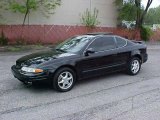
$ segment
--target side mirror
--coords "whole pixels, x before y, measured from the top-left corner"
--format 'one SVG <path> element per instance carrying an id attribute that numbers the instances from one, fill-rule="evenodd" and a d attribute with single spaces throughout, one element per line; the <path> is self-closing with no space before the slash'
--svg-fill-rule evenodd
<path id="1" fill-rule="evenodd" d="M 85 51 L 85 56 L 89 56 L 89 54 L 91 54 L 95 53 L 95 50 L 92 48 L 90 48 Z"/>

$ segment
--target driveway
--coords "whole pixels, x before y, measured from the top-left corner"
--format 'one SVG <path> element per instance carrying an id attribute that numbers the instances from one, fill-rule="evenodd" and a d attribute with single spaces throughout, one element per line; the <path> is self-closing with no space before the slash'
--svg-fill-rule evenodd
<path id="1" fill-rule="evenodd" d="M 15 64 L 16 59 L 24 55 L 29 54 L 29 52 L 13 53 L 0 53 L 0 120 L 51 120 L 99 120 L 105 119 L 128 120 L 140 120 L 144 119 L 147 120 L 159 120 L 160 116 L 160 64 L 160 45 L 148 45 L 149 59 L 147 63 L 143 64 L 142 68 L 139 74 L 135 76 L 130 76 L 123 73 L 110 74 L 110 75 L 79 81 L 72 90 L 66 93 L 60 93 L 53 90 L 47 85 L 41 85 L 38 87 L 34 87 L 30 85 L 26 86 L 13 77 L 10 71 L 11 65 Z"/>

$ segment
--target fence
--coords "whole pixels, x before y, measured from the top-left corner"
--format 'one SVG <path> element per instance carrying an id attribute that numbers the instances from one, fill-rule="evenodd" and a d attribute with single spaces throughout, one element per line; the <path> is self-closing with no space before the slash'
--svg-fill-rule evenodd
<path id="1" fill-rule="evenodd" d="M 31 25 L 27 26 L 15 25 L 1 25 L 0 28 L 0 32 L 4 31 L 5 36 L 9 39 L 9 43 L 12 44 L 13 44 L 20 40 L 24 41 L 29 44 L 34 44 L 38 42 L 46 44 L 55 43 L 59 41 L 64 40 L 70 37 L 75 35 L 79 35 L 88 33 L 93 32 L 111 32 L 114 34 L 119 35 L 124 37 L 128 37 L 129 39 L 133 39 L 140 40 L 140 35 L 138 30 L 132 30 L 117 28 L 101 27 L 89 28 L 82 26 L 73 26 L 55 25 Z M 156 38 L 154 37 L 153 37 L 154 39 Z"/>

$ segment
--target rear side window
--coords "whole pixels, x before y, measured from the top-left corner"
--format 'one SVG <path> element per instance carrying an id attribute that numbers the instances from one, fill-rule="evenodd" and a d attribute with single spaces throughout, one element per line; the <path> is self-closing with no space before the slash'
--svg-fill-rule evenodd
<path id="1" fill-rule="evenodd" d="M 97 38 L 89 47 L 89 48 L 93 48 L 96 52 L 101 51 L 108 50 L 116 48 L 116 46 L 115 41 L 113 37 L 100 37 L 102 38 Z"/>
<path id="2" fill-rule="evenodd" d="M 117 46 L 120 47 L 122 47 L 126 45 L 126 40 L 120 37 L 116 37 Z"/>

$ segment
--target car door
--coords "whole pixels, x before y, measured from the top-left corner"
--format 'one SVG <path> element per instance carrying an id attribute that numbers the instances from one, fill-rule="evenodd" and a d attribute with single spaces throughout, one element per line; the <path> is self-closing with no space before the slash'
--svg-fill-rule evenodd
<path id="1" fill-rule="evenodd" d="M 127 46 L 127 40 L 124 38 L 117 36 L 114 38 L 116 39 L 117 49 L 118 50 L 117 55 L 115 59 L 115 63 L 117 64 L 117 68 L 118 66 L 121 70 L 123 65 L 124 67 L 127 63 L 130 56 L 130 51 L 128 51 Z"/>
<path id="2" fill-rule="evenodd" d="M 95 76 L 93 75 L 103 74 L 101 73 L 112 71 L 112 67 L 113 67 L 115 63 L 114 60 L 117 54 L 116 45 L 114 37 L 110 36 L 106 36 L 104 37 L 99 37 L 92 42 L 86 49 L 86 52 L 89 49 L 91 49 L 95 51 L 95 52 L 88 55 L 87 56 L 84 54 L 82 59 L 79 61 L 78 65 L 81 70 L 81 76 L 84 77 Z"/>

